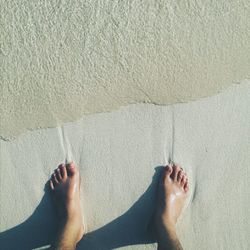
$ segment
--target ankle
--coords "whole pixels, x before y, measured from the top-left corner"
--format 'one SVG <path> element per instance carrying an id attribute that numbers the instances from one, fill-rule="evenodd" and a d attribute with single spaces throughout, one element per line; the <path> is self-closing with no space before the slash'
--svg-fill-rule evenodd
<path id="1" fill-rule="evenodd" d="M 173 240 L 177 239 L 177 235 L 176 231 L 175 224 L 169 223 L 161 223 L 160 225 L 159 223 L 156 232 L 157 233 L 156 237 L 158 245 L 158 249 L 166 249 L 167 244 L 168 246 L 168 242 Z M 163 247 L 164 245 L 165 247 Z"/>
<path id="2" fill-rule="evenodd" d="M 54 250 L 75 250 L 76 248 L 76 244 L 72 243 L 67 243 L 69 242 L 65 243 L 63 242 L 59 245 L 50 246 L 52 247 L 49 249 Z"/>
<path id="3" fill-rule="evenodd" d="M 176 232 L 176 224 L 171 221 L 167 220 L 164 220 L 164 219 L 159 223 L 158 224 L 158 228 L 162 231 L 172 232 Z"/>
<path id="4" fill-rule="evenodd" d="M 161 235 L 165 235 L 166 233 L 169 234 L 169 231 L 172 235 L 174 233 L 175 235 L 176 230 L 175 223 L 171 220 L 163 216 L 155 220 L 155 226 L 156 232 L 159 237 L 161 237 Z"/>
<path id="5" fill-rule="evenodd" d="M 177 220 L 173 215 L 173 214 L 166 212 L 163 213 L 157 216 L 157 218 L 156 223 L 161 225 L 167 228 L 175 228 L 177 221 Z"/>
<path id="6" fill-rule="evenodd" d="M 162 219 L 162 222 L 166 228 L 171 229 L 175 229 L 177 221 L 177 220 L 172 217 L 163 216 L 165 217 Z"/>

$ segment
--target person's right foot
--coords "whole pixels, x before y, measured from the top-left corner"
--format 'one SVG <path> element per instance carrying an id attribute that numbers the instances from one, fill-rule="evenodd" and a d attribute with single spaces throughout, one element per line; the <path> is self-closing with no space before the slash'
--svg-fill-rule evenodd
<path id="1" fill-rule="evenodd" d="M 185 172 L 177 164 L 172 166 L 168 166 L 164 167 L 164 170 L 162 178 L 160 181 L 159 185 L 155 218 L 156 233 L 160 235 L 162 230 L 175 230 L 175 226 L 178 218 L 180 215 L 184 205 L 187 195 L 189 188 L 188 179 Z"/>
<path id="2" fill-rule="evenodd" d="M 65 245 L 62 241 L 63 239 L 67 243 L 71 243 L 75 245 L 82 237 L 84 232 L 83 223 L 83 219 L 81 207 L 80 202 L 80 177 L 78 169 L 72 161 L 70 164 L 61 164 L 55 171 L 52 175 L 50 181 L 50 185 L 54 202 L 59 216 L 60 222 L 60 227 L 58 235 L 60 239 L 56 239 Z"/>

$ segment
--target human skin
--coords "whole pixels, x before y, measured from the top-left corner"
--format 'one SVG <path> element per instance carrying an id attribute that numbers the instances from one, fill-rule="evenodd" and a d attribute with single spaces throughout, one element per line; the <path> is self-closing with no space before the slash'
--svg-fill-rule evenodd
<path id="1" fill-rule="evenodd" d="M 59 227 L 56 238 L 50 249 L 70 250 L 75 249 L 77 244 L 84 235 L 83 218 L 80 201 L 80 176 L 78 167 L 72 162 L 69 164 L 61 164 L 54 172 L 49 180 L 51 191 L 56 209 L 59 217 Z M 187 175 L 179 165 L 165 166 L 158 186 L 156 210 L 154 217 L 154 224 L 156 232 L 158 247 L 159 250 L 180 250 L 182 247 L 178 239 L 175 228 L 177 220 L 181 213 L 189 188 Z"/>
<path id="2" fill-rule="evenodd" d="M 57 233 L 57 236 L 51 248 L 52 249 L 68 250 L 75 249 L 77 244 L 84 234 L 83 219 L 82 211 L 80 201 L 80 179 L 79 170 L 77 166 L 72 162 L 69 164 L 62 164 L 57 168 L 49 181 L 54 202 L 59 218 L 59 229 Z"/>
<path id="3" fill-rule="evenodd" d="M 156 210 L 154 218 L 156 234 L 158 246 L 158 250 L 178 250 L 183 249 L 179 240 L 176 233 L 176 224 L 179 217 L 182 211 L 189 189 L 189 185 L 187 175 L 179 165 L 169 165 L 164 168 L 158 188 L 157 197 L 157 201 Z"/>

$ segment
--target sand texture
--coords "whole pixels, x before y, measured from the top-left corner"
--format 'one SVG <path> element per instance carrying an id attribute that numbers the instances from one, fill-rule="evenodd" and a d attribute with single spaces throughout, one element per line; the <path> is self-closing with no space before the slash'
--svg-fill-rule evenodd
<path id="1" fill-rule="evenodd" d="M 122 247 L 126 249 L 155 249 L 154 240 L 147 231 L 155 201 L 155 189 L 160 170 L 170 156 L 186 170 L 190 178 L 191 188 L 186 208 L 178 224 L 178 234 L 185 250 L 250 250 L 250 209 L 250 167 L 250 82 L 246 81 L 239 85 L 235 85 L 223 93 L 189 103 L 166 106 L 158 106 L 150 104 L 142 104 L 130 105 L 109 113 L 96 114 L 85 117 L 77 122 L 69 123 L 57 128 L 44 129 L 28 132 L 9 142 L 0 140 L 0 207 L 1 211 L 0 228 L 0 249 L 33 249 L 48 245 L 55 234 L 54 213 L 49 194 L 44 191 L 44 185 L 55 168 L 68 157 L 80 164 L 83 211 L 89 232 L 79 245 L 79 249 L 107 250 Z"/>
<path id="2" fill-rule="evenodd" d="M 98 0 L 80 1 L 76 0 L 66 1 L 5 0 L 1 1 L 0 19 L 0 137 L 6 139 L 12 139 L 19 134 L 31 129 L 61 126 L 64 122 L 75 121 L 86 114 L 113 110 L 128 104 L 143 103 L 168 104 L 188 101 L 212 95 L 243 79 L 250 79 L 250 4 L 250 0 L 212 1 L 208 0 L 196 1 L 164 1 L 160 0 L 130 1 Z"/>

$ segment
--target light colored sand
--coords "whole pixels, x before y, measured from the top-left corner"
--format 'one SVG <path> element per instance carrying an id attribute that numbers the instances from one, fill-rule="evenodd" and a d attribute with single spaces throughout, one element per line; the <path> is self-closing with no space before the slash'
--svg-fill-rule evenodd
<path id="1" fill-rule="evenodd" d="M 250 0 L 213 1 L 208 0 L 196 1 L 177 1 L 127 0 L 119 1 L 107 0 L 75 1 L 54 1 L 6 0 L 1 2 L 0 55 L 0 137 L 9 138 L 31 129 L 51 127 L 81 118 L 85 114 L 113 110 L 123 105 L 146 102 L 165 104 L 189 101 L 219 92 L 234 83 L 250 77 L 250 34 L 249 30 L 250 18 Z"/>
<path id="2" fill-rule="evenodd" d="M 90 235 L 80 244 L 83 249 L 111 249 L 122 245 L 128 249 L 155 249 L 154 245 L 144 245 L 148 238 L 144 235 L 154 203 L 155 185 L 149 187 L 156 167 L 165 164 L 173 149 L 174 160 L 181 164 L 191 178 L 191 189 L 188 205 L 178 226 L 179 235 L 185 249 L 196 250 L 210 249 L 245 250 L 250 249 L 249 233 L 250 229 L 250 190 L 249 186 L 250 172 L 250 82 L 246 81 L 240 85 L 236 85 L 221 94 L 190 103 L 164 107 L 147 104 L 131 105 L 110 113 L 91 115 L 78 122 L 71 123 L 59 128 L 39 130 L 27 133 L 10 142 L 0 141 L 0 207 L 1 211 L 0 228 L 0 244 L 3 249 L 28 249 L 48 244 L 48 238 L 53 236 L 53 223 L 50 199 L 46 194 L 42 200 L 44 184 L 53 170 L 67 155 L 79 163 L 82 180 L 82 192 L 84 212 Z M 130 245 L 142 242 L 142 245 Z M 64 133 L 65 140 L 61 140 Z"/>

